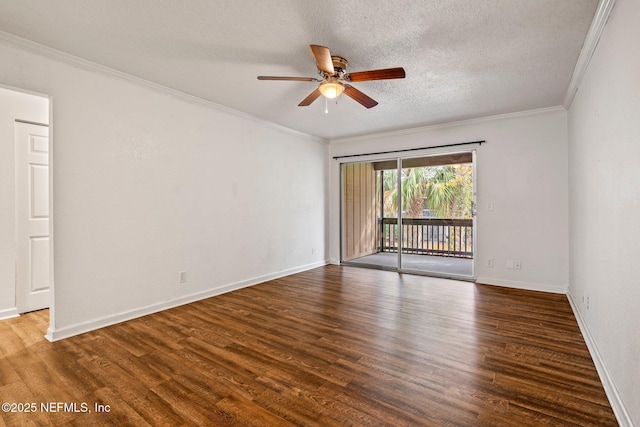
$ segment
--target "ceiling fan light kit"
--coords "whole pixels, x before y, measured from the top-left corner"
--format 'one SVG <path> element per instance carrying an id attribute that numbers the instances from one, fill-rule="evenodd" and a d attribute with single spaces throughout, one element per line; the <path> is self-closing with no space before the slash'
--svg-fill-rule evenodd
<path id="1" fill-rule="evenodd" d="M 342 94 L 344 90 L 344 86 L 337 78 L 333 77 L 329 77 L 327 80 L 323 81 L 319 84 L 319 89 L 322 95 L 329 99 L 333 99 L 336 98 Z"/>
<path id="2" fill-rule="evenodd" d="M 376 80 L 405 78 L 405 71 L 402 67 L 349 73 L 345 72 L 349 63 L 346 58 L 338 56 L 331 56 L 329 49 L 323 46 L 315 45 L 310 45 L 311 53 L 316 60 L 316 65 L 322 79 L 299 77 L 258 76 L 259 80 L 299 81 L 320 82 L 318 87 L 301 102 L 298 106 L 308 106 L 321 95 L 328 99 L 335 99 L 343 93 L 367 108 L 371 108 L 378 104 L 375 100 L 345 82 L 356 82 Z"/>

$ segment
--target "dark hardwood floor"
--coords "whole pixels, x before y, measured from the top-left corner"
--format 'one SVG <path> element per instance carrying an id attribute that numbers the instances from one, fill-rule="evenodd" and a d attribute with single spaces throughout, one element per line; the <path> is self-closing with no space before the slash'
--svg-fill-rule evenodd
<path id="1" fill-rule="evenodd" d="M 535 426 L 548 425 L 605 426 L 617 424 L 566 297 L 561 295 L 516 290 L 349 267 L 326 266 L 52 343 L 43 339 L 48 323 L 48 311 L 36 312 L 0 322 L 0 402 L 38 405 L 33 413 L 0 412 L 0 425 L 131 426 L 155 425 L 162 426 L 292 425 L 315 426 Z M 109 405 L 109 412 L 96 412 L 95 404 Z M 47 413 L 41 404 L 60 411 Z"/>

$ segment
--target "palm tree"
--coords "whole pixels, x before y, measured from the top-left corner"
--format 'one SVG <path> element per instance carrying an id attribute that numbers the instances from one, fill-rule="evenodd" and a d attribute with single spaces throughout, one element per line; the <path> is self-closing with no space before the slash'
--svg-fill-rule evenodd
<path id="1" fill-rule="evenodd" d="M 472 201 L 472 167 L 468 164 L 463 165 L 454 165 L 430 167 L 418 167 L 401 170 L 403 218 L 419 218 L 423 216 L 423 210 L 425 199 L 428 208 L 434 210 L 438 218 L 470 218 Z M 390 171 L 383 173 L 383 189 L 384 217 L 396 217 L 398 209 L 398 189 L 397 174 Z M 422 240 L 422 227 L 417 227 L 417 242 Z M 394 234 L 397 235 L 397 228 Z"/>
<path id="2" fill-rule="evenodd" d="M 448 165 L 450 166 L 421 167 L 406 169 L 402 169 L 402 203 L 404 215 L 409 218 L 417 218 L 422 216 L 423 205 L 426 198 L 428 208 L 435 210 L 438 217 L 443 218 L 468 217 L 470 215 L 472 191 L 472 171 L 470 165 Z M 397 180 L 396 174 L 387 172 L 383 175 L 384 201 L 384 207 L 385 217 L 395 217 L 397 212 L 398 195 Z"/>
<path id="3" fill-rule="evenodd" d="M 411 169 L 402 169 L 402 205 L 407 217 L 421 217 L 423 204 L 426 180 L 425 168 L 413 168 Z M 396 216 L 398 207 L 397 178 L 395 173 L 386 173 L 384 176 L 384 186 L 385 192 L 384 196 L 385 210 L 385 216 L 389 215 L 393 217 Z"/>
<path id="4" fill-rule="evenodd" d="M 424 197 L 427 201 L 427 205 L 436 212 L 436 216 L 440 218 L 452 217 L 452 206 L 455 205 L 456 187 L 451 183 L 455 180 L 456 174 L 456 170 L 452 165 L 432 168 L 423 168 L 425 172 L 429 176 L 425 185 L 425 192 Z"/>

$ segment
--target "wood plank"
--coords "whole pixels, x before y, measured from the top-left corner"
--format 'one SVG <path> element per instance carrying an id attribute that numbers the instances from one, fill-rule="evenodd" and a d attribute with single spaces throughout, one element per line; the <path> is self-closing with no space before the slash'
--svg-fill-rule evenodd
<path id="1" fill-rule="evenodd" d="M 417 426 L 466 425 L 528 426 L 547 425 L 617 425 L 566 296 L 330 265 L 161 312 L 54 343 L 44 340 L 49 311 L 33 313 L 0 322 L 0 397 L 3 401 L 82 402 L 111 405 L 109 413 L 52 413 L 22 414 L 0 413 L 0 425 L 294 425 L 317 426 L 367 425 Z"/>

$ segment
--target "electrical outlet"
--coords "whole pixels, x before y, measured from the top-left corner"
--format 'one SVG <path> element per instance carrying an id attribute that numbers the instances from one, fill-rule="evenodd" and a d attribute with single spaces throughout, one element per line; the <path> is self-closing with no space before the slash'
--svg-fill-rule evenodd
<path id="1" fill-rule="evenodd" d="M 517 260 L 508 259 L 506 262 L 506 268 L 509 269 L 517 269 L 517 270 L 521 269 L 521 262 Z"/>
<path id="2" fill-rule="evenodd" d="M 487 259 L 487 267 L 492 268 L 494 267 L 494 260 L 492 258 L 488 258 L 490 259 Z"/>
<path id="3" fill-rule="evenodd" d="M 186 271 L 181 271 L 178 273 L 179 279 L 179 283 L 186 283 L 187 281 Z"/>
<path id="4" fill-rule="evenodd" d="M 494 211 L 494 204 L 493 202 L 489 202 L 487 206 L 487 210 L 491 212 Z"/>
<path id="5" fill-rule="evenodd" d="M 590 298 L 588 295 L 586 298 L 586 307 L 588 311 L 590 308 Z"/>
<path id="6" fill-rule="evenodd" d="M 311 251 L 311 255 L 315 255 L 315 250 L 316 252 L 315 248 L 312 248 Z"/>

